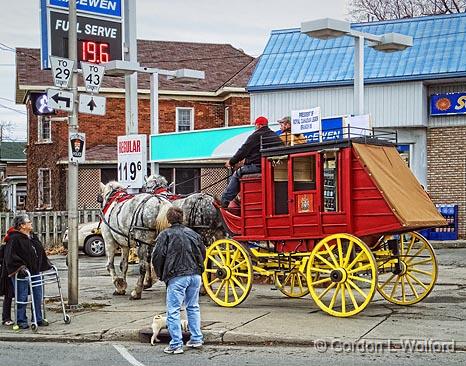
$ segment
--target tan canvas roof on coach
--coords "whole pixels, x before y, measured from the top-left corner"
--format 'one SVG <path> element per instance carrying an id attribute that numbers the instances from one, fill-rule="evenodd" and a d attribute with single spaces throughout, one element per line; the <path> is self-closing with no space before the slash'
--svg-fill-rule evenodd
<path id="1" fill-rule="evenodd" d="M 381 192 L 387 203 L 403 225 L 407 228 L 414 228 L 446 225 L 446 221 L 439 213 L 427 194 L 395 148 L 391 146 L 379 146 L 364 144 L 352 143 L 357 156 L 359 158 Z"/>
<path id="2" fill-rule="evenodd" d="M 141 66 L 171 70 L 186 68 L 205 71 L 205 79 L 187 83 L 182 80 L 168 80 L 164 77 L 160 77 L 159 87 L 161 91 L 171 91 L 186 92 L 186 94 L 196 94 L 196 92 L 204 92 L 217 93 L 222 90 L 245 92 L 245 88 L 256 63 L 255 59 L 242 51 L 228 44 L 218 44 L 183 42 L 138 40 L 138 60 Z M 16 103 L 24 103 L 24 99 L 28 91 L 41 90 L 53 85 L 51 70 L 40 70 L 40 49 L 16 48 Z M 102 86 L 102 91 L 109 90 L 123 92 L 124 82 L 123 77 L 105 77 Z M 148 90 L 150 86 L 149 74 L 138 74 L 138 88 Z M 83 85 L 82 78 L 78 78 L 79 85 Z"/>

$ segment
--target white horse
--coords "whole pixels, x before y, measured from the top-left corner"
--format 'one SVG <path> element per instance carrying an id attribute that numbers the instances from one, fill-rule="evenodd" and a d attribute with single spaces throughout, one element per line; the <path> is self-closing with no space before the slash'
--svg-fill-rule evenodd
<path id="1" fill-rule="evenodd" d="M 150 252 L 155 239 L 158 233 L 169 226 L 166 216 L 167 209 L 172 206 L 171 202 L 164 197 L 145 193 L 130 195 L 126 193 L 125 187 L 113 180 L 105 185 L 101 183 L 100 188 L 103 201 L 103 221 L 101 227 L 107 255 L 107 267 L 115 287 L 114 295 L 124 295 L 127 287 L 126 277 L 128 266 L 128 259 L 129 249 L 139 244 L 138 254 L 140 261 L 140 268 L 138 280 L 135 288 L 131 293 L 131 299 L 140 299 L 144 287 L 150 287 L 151 285 L 144 286 L 144 279 L 146 272 L 150 272 Z M 115 251 L 120 246 L 122 254 L 120 265 L 121 277 L 116 276 L 114 261 Z"/>
<path id="2" fill-rule="evenodd" d="M 183 224 L 198 232 L 201 236 L 206 246 L 218 239 L 225 237 L 225 233 L 223 227 L 219 212 L 214 205 L 214 199 L 211 195 L 204 193 L 194 193 L 184 196 L 173 194 L 168 189 L 169 186 L 167 180 L 162 176 L 155 174 L 146 178 L 143 188 L 143 192 L 151 193 L 157 196 L 163 196 L 170 200 L 174 206 L 180 207 L 183 211 Z"/>

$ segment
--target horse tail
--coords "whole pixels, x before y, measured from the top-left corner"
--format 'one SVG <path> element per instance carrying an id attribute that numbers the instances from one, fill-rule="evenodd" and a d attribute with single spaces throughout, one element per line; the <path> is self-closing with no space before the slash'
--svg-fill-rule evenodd
<path id="1" fill-rule="evenodd" d="M 161 202 L 160 208 L 156 220 L 156 229 L 158 233 L 167 228 L 170 226 L 168 221 L 167 218 L 167 213 L 168 209 L 172 206 L 172 204 L 168 202 Z"/>

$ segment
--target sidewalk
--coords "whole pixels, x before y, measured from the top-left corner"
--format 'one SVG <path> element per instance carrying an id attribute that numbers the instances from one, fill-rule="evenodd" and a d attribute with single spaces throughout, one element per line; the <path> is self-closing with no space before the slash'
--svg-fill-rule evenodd
<path id="1" fill-rule="evenodd" d="M 206 296 L 201 297 L 202 325 L 206 343 L 268 344 L 272 343 L 309 345 L 324 342 L 328 344 L 362 342 L 382 343 L 397 347 L 406 340 L 453 342 L 456 350 L 466 350 L 466 268 L 463 263 L 466 259 L 466 249 L 438 250 L 440 266 L 438 282 L 431 295 L 421 303 L 410 307 L 397 306 L 386 301 L 376 294 L 371 304 L 360 314 L 351 318 L 337 318 L 327 315 L 316 306 L 310 296 L 299 299 L 287 298 L 269 285 L 254 285 L 249 296 L 238 308 L 220 308 Z M 65 342 L 122 341 L 148 341 L 152 315 L 165 313 L 165 285 L 159 282 L 151 289 L 144 291 L 142 300 L 131 301 L 128 296 L 112 296 L 113 289 L 104 267 L 106 261 L 102 258 L 91 258 L 80 257 L 80 260 L 92 261 L 86 267 L 86 276 L 80 278 L 79 300 L 82 307 L 79 311 L 70 312 L 71 324 L 64 324 L 58 301 L 47 304 L 47 318 L 51 323 L 49 327 L 40 327 L 37 333 L 27 330 L 15 332 L 10 327 L 0 326 L 0 340 L 43 341 Z M 56 256 L 52 259 L 59 268 L 65 293 L 67 289 L 66 272 L 63 257 Z M 130 266 L 130 287 L 135 283 L 137 266 Z"/>

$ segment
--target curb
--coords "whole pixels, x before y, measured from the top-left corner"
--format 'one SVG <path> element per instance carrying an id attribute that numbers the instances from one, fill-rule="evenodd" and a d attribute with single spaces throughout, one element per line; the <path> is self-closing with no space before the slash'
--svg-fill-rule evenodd
<path id="1" fill-rule="evenodd" d="M 462 248 L 466 248 L 466 240 L 453 240 L 451 241 L 429 241 L 429 242 L 433 247 L 435 249 L 451 249 Z"/>
<path id="2" fill-rule="evenodd" d="M 307 346 L 312 347 L 320 353 L 324 353 L 330 351 L 348 353 L 352 352 L 367 353 L 380 353 L 401 350 L 405 352 L 432 353 L 462 352 L 466 351 L 466 342 L 460 342 L 437 340 L 414 340 L 370 339 L 348 340 L 336 338 L 312 339 L 298 339 L 292 335 L 283 336 L 264 334 L 241 333 L 232 331 L 210 331 L 203 331 L 206 345 L 230 345 L 263 346 L 279 345 L 284 346 Z M 41 334 L 6 334 L 0 335 L 0 341 L 19 342 L 45 342 L 68 343 L 85 343 L 117 341 L 122 342 L 134 342 L 147 343 L 150 347 L 150 342 L 147 337 L 149 328 L 142 329 L 116 330 L 91 334 L 78 334 L 69 336 Z M 168 335 L 163 329 L 159 338 L 166 343 Z"/>

